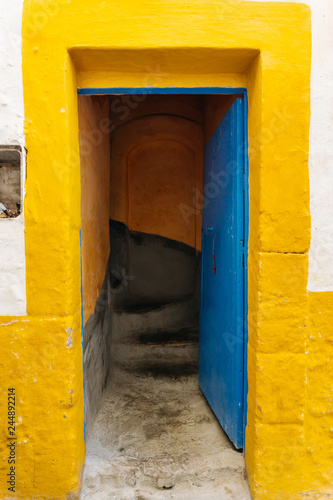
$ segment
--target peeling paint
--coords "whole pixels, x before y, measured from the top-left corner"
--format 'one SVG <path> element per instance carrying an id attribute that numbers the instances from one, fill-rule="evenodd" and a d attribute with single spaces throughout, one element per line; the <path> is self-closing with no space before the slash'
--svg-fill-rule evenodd
<path id="1" fill-rule="evenodd" d="M 68 334 L 68 338 L 66 344 L 68 348 L 72 348 L 73 346 L 73 341 L 72 334 L 73 332 L 72 328 L 67 328 L 66 331 Z"/>
<path id="2" fill-rule="evenodd" d="M 2 323 L 0 326 L 7 326 L 15 323 L 19 321 L 16 319 L 14 319 L 9 322 Z"/>

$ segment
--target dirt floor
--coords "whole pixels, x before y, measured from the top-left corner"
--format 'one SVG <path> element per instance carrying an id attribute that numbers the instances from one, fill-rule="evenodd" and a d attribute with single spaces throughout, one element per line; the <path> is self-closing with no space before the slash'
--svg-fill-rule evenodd
<path id="1" fill-rule="evenodd" d="M 196 369 L 175 371 L 168 366 L 164 371 L 149 364 L 150 368 L 131 370 L 123 366 L 114 367 L 103 401 L 87 440 L 86 461 L 80 500 L 105 500 L 109 499 L 122 500 L 174 499 L 189 500 L 251 500 L 246 481 L 243 455 L 235 450 L 215 418 L 199 388 Z"/>

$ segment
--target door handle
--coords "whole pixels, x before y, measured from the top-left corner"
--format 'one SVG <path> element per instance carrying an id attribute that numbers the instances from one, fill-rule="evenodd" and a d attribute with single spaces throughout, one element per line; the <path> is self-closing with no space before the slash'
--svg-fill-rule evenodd
<path id="1" fill-rule="evenodd" d="M 206 233 L 207 235 L 209 231 L 210 232 L 214 231 L 214 227 L 210 226 L 207 225 L 206 228 Z"/>
<path id="2" fill-rule="evenodd" d="M 215 257 L 215 245 L 216 233 L 213 240 L 212 257 L 213 262 L 212 269 L 214 274 L 216 274 Z"/>

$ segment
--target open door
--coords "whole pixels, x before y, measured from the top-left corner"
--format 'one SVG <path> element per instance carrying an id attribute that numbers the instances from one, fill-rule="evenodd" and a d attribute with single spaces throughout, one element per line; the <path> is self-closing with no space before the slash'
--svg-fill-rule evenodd
<path id="1" fill-rule="evenodd" d="M 244 101 L 239 97 L 231 106 L 208 142 L 205 151 L 204 182 L 204 192 L 206 196 L 203 208 L 200 325 L 199 354 L 199 380 L 202 391 L 224 430 L 237 449 L 243 447 L 244 420 L 244 192 L 243 188 L 244 166 Z"/>

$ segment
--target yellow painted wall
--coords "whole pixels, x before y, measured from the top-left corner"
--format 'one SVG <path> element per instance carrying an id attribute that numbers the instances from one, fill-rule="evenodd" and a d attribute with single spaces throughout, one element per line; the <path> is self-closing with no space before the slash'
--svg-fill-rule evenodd
<path id="1" fill-rule="evenodd" d="M 110 250 L 109 223 L 110 175 L 110 137 L 107 129 L 109 118 L 109 105 L 107 97 L 100 97 L 80 96 L 78 102 L 81 175 L 81 223 L 83 298 L 83 308 L 84 324 L 93 312 L 105 276 L 105 272 Z"/>
<path id="2" fill-rule="evenodd" d="M 251 488 L 255 499 L 266 500 L 303 498 L 306 492 L 315 499 L 315 492 L 332 496 L 331 437 L 333 414 L 331 410 L 331 387 L 324 373 L 328 371 L 331 345 L 332 293 L 306 293 L 310 229 L 308 167 L 311 34 L 309 8 L 301 4 L 206 0 L 205 5 L 195 0 L 187 2 L 165 1 L 93 2 L 89 0 L 60 0 L 59 9 L 47 11 L 42 0 L 26 0 L 23 21 L 23 64 L 26 144 L 28 151 L 25 210 L 28 317 L 24 318 L 2 318 L 2 333 L 1 388 L 16 384 L 20 420 L 17 428 L 20 471 L 15 498 L 77 498 L 84 455 L 80 275 L 80 166 L 76 86 L 169 86 L 247 86 L 249 91 L 250 219 L 249 264 L 249 393 L 246 459 Z M 6 438 L 5 413 L 2 409 L 1 442 Z M 1 498 L 7 495 L 4 485 L 5 465 L 1 470 Z M 5 464 L 6 451 L 1 451 L 1 464 Z"/>

